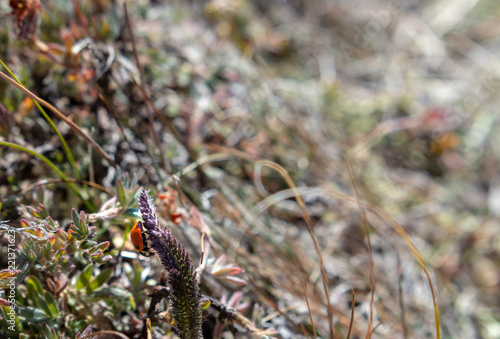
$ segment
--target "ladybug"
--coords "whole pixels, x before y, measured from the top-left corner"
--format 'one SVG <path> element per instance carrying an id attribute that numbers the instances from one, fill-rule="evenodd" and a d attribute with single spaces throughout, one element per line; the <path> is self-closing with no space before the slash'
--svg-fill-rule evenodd
<path id="1" fill-rule="evenodd" d="M 154 253 L 149 246 L 148 242 L 149 234 L 143 229 L 141 221 L 138 221 L 131 230 L 130 235 L 131 241 L 133 245 L 137 252 L 146 257 L 154 255 Z"/>

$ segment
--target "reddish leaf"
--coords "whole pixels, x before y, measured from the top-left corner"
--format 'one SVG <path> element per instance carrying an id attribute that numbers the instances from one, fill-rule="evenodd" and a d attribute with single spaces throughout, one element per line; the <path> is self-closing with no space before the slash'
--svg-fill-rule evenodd
<path id="1" fill-rule="evenodd" d="M 3 269 L 4 270 L 0 270 L 0 279 L 6 279 L 14 277 L 21 272 L 22 272 L 21 270 L 17 270 Z"/>

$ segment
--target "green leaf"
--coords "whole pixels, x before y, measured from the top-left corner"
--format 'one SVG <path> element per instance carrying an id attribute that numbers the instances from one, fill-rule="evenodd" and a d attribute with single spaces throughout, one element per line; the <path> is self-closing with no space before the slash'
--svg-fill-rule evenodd
<path id="1" fill-rule="evenodd" d="M 120 288 L 104 287 L 96 290 L 95 289 L 95 294 L 96 296 L 107 297 L 113 297 L 122 299 L 126 299 L 131 298 L 129 297 L 133 295 L 128 291 Z"/>
<path id="2" fill-rule="evenodd" d="M 136 307 L 135 299 L 133 295 L 131 295 L 129 299 L 130 303 L 130 306 L 132 310 L 137 308 Z"/>
<path id="3" fill-rule="evenodd" d="M 30 249 L 28 254 L 29 260 L 29 261 L 33 261 L 33 262 L 37 261 L 36 258 L 35 252 L 31 249 Z"/>
<path id="4" fill-rule="evenodd" d="M 23 250 L 19 249 L 18 251 L 17 249 L 17 253 L 19 257 L 19 258 L 26 262 L 29 261 L 29 257 Z"/>
<path id="5" fill-rule="evenodd" d="M 47 228 L 47 230 L 50 232 L 55 232 L 57 228 L 57 226 L 54 220 L 49 216 L 46 218 L 47 224 L 46 222 Z"/>
<path id="6" fill-rule="evenodd" d="M 26 306 L 28 307 L 19 308 L 19 310 L 18 317 L 23 318 L 22 320 L 29 322 L 37 322 L 37 323 L 50 321 L 51 319 L 45 312 L 38 308 L 30 306 Z"/>
<path id="7" fill-rule="evenodd" d="M 82 238 L 82 237 L 77 229 L 72 226 L 72 227 L 68 232 L 68 240 L 70 241 L 74 241 L 81 240 Z"/>
<path id="8" fill-rule="evenodd" d="M 140 264 L 135 264 L 133 270 L 133 276 L 131 280 L 131 284 L 132 284 L 134 290 L 137 290 L 141 285 L 143 281 L 143 275 L 142 277 L 143 270 L 142 266 L 138 265 Z"/>
<path id="9" fill-rule="evenodd" d="M 70 262 L 65 262 L 60 265 L 62 270 L 65 272 L 69 273 L 69 272 L 73 270 L 76 266 Z"/>
<path id="10" fill-rule="evenodd" d="M 50 259 L 49 256 L 52 250 L 52 245 L 49 240 L 48 242 L 47 240 L 47 242 L 43 250 L 43 256 L 48 259 Z"/>
<path id="11" fill-rule="evenodd" d="M 90 290 L 94 290 L 98 288 L 108 281 L 113 271 L 113 269 L 109 268 L 104 270 L 94 279 L 93 279 L 89 286 Z"/>
<path id="12" fill-rule="evenodd" d="M 56 263 L 52 263 L 48 265 L 47 264 L 46 270 L 49 274 L 54 275 L 55 275 L 55 274 L 57 270 L 58 266 Z"/>
<path id="13" fill-rule="evenodd" d="M 79 290 L 88 287 L 91 279 L 93 266 L 92 264 L 88 264 L 83 270 L 79 276 L 76 285 L 76 289 Z"/>
<path id="14" fill-rule="evenodd" d="M 79 248 L 82 249 L 87 249 L 93 246 L 96 246 L 97 244 L 97 242 L 88 240 L 84 240 L 80 243 Z"/>
<path id="15" fill-rule="evenodd" d="M 42 296 L 43 292 L 41 293 L 35 293 L 33 296 L 33 300 L 35 304 L 46 316 L 50 318 L 52 317 L 52 313 L 49 306 L 45 300 Z"/>
<path id="16" fill-rule="evenodd" d="M 74 254 L 75 253 L 77 249 L 77 245 L 76 242 L 68 242 L 68 243 L 65 248 L 66 253 L 70 255 Z"/>
<path id="17" fill-rule="evenodd" d="M 47 291 L 45 291 L 44 294 L 45 300 L 50 310 L 53 319 L 54 318 L 58 318 L 59 316 L 59 307 L 57 302 L 53 295 Z"/>
<path id="18" fill-rule="evenodd" d="M 66 250 L 61 248 L 62 249 L 57 250 L 55 254 L 55 260 L 57 261 L 61 260 L 59 259 L 66 254 Z"/>
<path id="19" fill-rule="evenodd" d="M 127 208 L 122 214 L 122 216 L 126 218 L 130 218 L 141 219 L 142 217 L 139 209 L 137 208 Z"/>
<path id="20" fill-rule="evenodd" d="M 59 228 L 57 231 L 57 235 L 62 239 L 60 240 L 67 241 L 68 239 L 68 233 L 66 233 L 63 229 Z"/>
<path id="21" fill-rule="evenodd" d="M 23 254 L 25 254 L 29 259 L 29 253 L 30 249 L 29 245 L 27 241 L 22 241 L 21 245 L 22 247 Z"/>
<path id="22" fill-rule="evenodd" d="M 44 293 L 43 292 L 43 289 L 41 283 L 37 278 L 32 276 L 26 282 L 27 289 L 37 293 L 40 294 Z"/>
<path id="23" fill-rule="evenodd" d="M 37 211 L 37 210 L 30 206 L 26 206 L 26 208 L 30 214 L 36 218 L 39 218 L 40 216 Z"/>
<path id="24" fill-rule="evenodd" d="M 76 226 L 80 224 L 80 219 L 77 211 L 73 207 L 71 214 L 72 213 L 73 226 L 74 225 Z"/>
<path id="25" fill-rule="evenodd" d="M 38 209 L 39 214 L 41 219 L 46 219 L 44 218 L 48 217 L 48 213 L 44 205 L 40 203 L 37 209 Z"/>
<path id="26" fill-rule="evenodd" d="M 109 246 L 110 244 L 110 242 L 108 241 L 104 242 L 102 242 L 96 245 L 96 249 L 99 249 L 104 252 Z"/>
<path id="27" fill-rule="evenodd" d="M 52 327 L 48 327 L 50 326 L 45 323 L 42 326 L 42 333 L 44 338 L 49 339 L 57 339 L 56 332 L 55 334 L 55 329 Z"/>
<path id="28" fill-rule="evenodd" d="M 118 179 L 118 185 L 117 191 L 118 199 L 120 203 L 122 208 L 126 208 L 127 206 L 127 199 L 125 191 L 123 187 L 121 179 Z"/>
<path id="29" fill-rule="evenodd" d="M 43 258 L 44 254 L 44 248 L 40 248 L 40 246 L 37 246 L 37 247 L 34 253 L 35 255 L 35 261 L 38 262 Z"/>
<path id="30" fill-rule="evenodd" d="M 3 306 L 1 307 L 0 308 L 0 315 L 1 319 L 5 320 L 10 319 L 10 316 L 7 314 L 13 311 L 12 310 L 10 307 L 11 306 Z M 17 332 L 18 331 L 20 327 L 19 325 L 19 321 L 17 313 L 18 313 L 17 309 L 18 308 L 14 309 L 14 318 L 14 323 L 15 321 L 14 328 Z M 11 324 L 8 325 L 11 326 Z"/>
<path id="31" fill-rule="evenodd" d="M 83 237 L 88 234 L 88 228 L 86 215 L 84 211 L 81 211 L 80 214 L 80 227 L 79 232 L 82 237 Z"/>

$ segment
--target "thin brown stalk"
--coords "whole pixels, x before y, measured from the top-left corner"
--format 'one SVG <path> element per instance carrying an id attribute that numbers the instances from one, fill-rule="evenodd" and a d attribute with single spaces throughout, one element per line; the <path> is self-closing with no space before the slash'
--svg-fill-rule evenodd
<path id="1" fill-rule="evenodd" d="M 143 69 L 140 64 L 138 55 L 136 47 L 135 37 L 129 17 L 127 7 L 127 2 L 124 2 L 123 6 L 124 10 L 126 24 L 130 37 L 134 59 L 136 66 L 139 71 L 140 79 L 141 83 L 139 87 L 143 93 L 149 106 L 152 107 L 154 106 L 150 99 L 145 89 L 145 78 Z M 170 167 L 165 158 L 165 150 L 163 149 L 163 145 L 159 136 L 157 132 L 154 127 L 154 121 L 152 112 L 148 114 L 148 118 L 151 130 L 151 132 L 156 144 L 160 150 L 159 154 L 161 162 L 165 170 L 169 171 Z"/>
<path id="2" fill-rule="evenodd" d="M 398 254 L 396 254 L 397 258 L 398 280 L 398 287 L 399 301 L 401 312 L 401 318 L 403 330 L 403 337 L 406 339 L 408 338 L 408 327 L 406 319 L 406 315 L 403 297 L 402 282 L 402 273 L 401 262 L 400 258 Z"/>
<path id="3" fill-rule="evenodd" d="M 351 334 L 353 326 L 354 319 L 355 305 L 355 293 L 353 288 L 351 287 L 352 296 L 351 307 L 351 315 L 349 327 L 346 339 L 350 339 Z"/>
<path id="4" fill-rule="evenodd" d="M 388 316 L 384 316 L 376 326 L 374 326 L 370 335 L 374 333 L 375 331 L 383 322 L 384 321 L 388 318 Z"/>
<path id="5" fill-rule="evenodd" d="M 313 331 L 313 335 L 315 339 L 317 338 L 317 335 L 315 326 L 314 321 L 312 315 L 311 309 L 309 303 L 308 297 L 307 294 L 306 284 L 307 283 L 303 282 L 304 295 L 306 302 L 308 310 L 308 312 L 311 324 Z"/>
<path id="6" fill-rule="evenodd" d="M 373 312 L 374 298 L 376 287 L 374 276 L 374 264 L 371 241 L 369 232 L 370 232 L 367 221 L 365 210 L 360 198 L 359 187 L 356 179 L 354 173 L 352 166 L 352 161 L 348 155 L 346 162 L 350 176 L 350 178 L 354 188 L 356 196 L 356 200 L 360 211 L 362 228 L 366 235 L 368 251 L 369 259 L 369 266 L 370 284 L 371 292 L 370 305 L 369 318 L 367 330 L 365 338 L 368 339 L 371 337 L 373 321 Z"/>
<path id="7" fill-rule="evenodd" d="M 307 338 L 307 332 L 305 328 L 304 324 L 300 324 L 300 327 L 305 338 L 306 336 Z"/>

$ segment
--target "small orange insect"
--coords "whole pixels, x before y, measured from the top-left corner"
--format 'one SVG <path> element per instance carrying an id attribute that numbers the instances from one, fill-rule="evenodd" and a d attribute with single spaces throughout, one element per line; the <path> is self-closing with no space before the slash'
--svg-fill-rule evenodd
<path id="1" fill-rule="evenodd" d="M 37 32 L 39 24 L 41 7 L 40 0 L 10 0 L 9 4 L 13 11 L 12 13 L 15 17 L 16 21 L 16 32 L 18 39 L 26 39 L 31 38 L 35 36 Z"/>
<path id="2" fill-rule="evenodd" d="M 138 252 L 144 256 L 151 256 L 154 254 L 149 247 L 148 242 L 148 236 L 147 232 L 143 229 L 141 221 L 138 221 L 131 230 L 130 234 L 130 238 L 133 245 L 137 252 Z"/>

